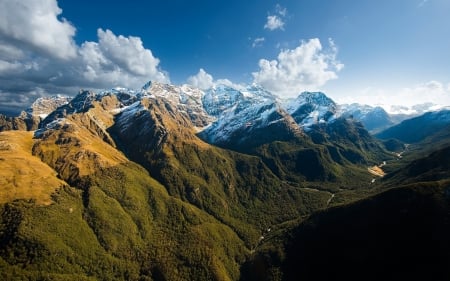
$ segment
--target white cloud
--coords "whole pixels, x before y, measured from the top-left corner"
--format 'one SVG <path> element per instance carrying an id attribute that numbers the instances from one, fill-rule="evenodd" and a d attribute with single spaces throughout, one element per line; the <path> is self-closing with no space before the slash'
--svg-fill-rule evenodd
<path id="1" fill-rule="evenodd" d="M 450 105 L 450 89 L 446 88 L 441 82 L 432 80 L 428 82 L 419 84 L 412 87 L 406 87 L 401 89 L 398 93 L 395 98 L 396 104 L 400 104 L 411 105 L 429 102 L 442 105 Z"/>
<path id="2" fill-rule="evenodd" d="M 2 106 L 8 104 L 5 99 L 11 100 L 14 105 L 22 103 L 24 108 L 30 104 L 30 99 L 36 95 L 61 94 L 75 95 L 79 88 L 100 89 L 120 86 L 132 88 L 139 88 L 149 80 L 161 82 L 170 82 L 168 74 L 159 68 L 160 60 L 154 56 L 151 50 L 145 48 L 142 41 L 139 37 L 116 35 L 111 31 L 98 29 L 97 33 L 98 37 L 98 42 L 85 42 L 79 46 L 74 42 L 75 28 L 67 20 L 58 18 L 62 12 L 55 0 L 0 0 L 0 89 L 2 97 Z"/>
<path id="3" fill-rule="evenodd" d="M 215 86 L 218 85 L 223 85 L 235 88 L 235 89 L 239 89 L 243 88 L 243 85 L 233 83 L 233 82 L 228 79 L 220 79 L 214 80 L 213 76 L 205 71 L 201 67 L 199 71 L 196 75 L 192 76 L 191 76 L 187 79 L 187 83 L 192 86 L 205 90 Z"/>
<path id="4" fill-rule="evenodd" d="M 450 106 L 450 84 L 446 86 L 442 83 L 438 81 L 430 81 L 428 82 L 422 83 L 409 87 L 385 89 L 369 87 L 359 91 L 355 91 L 350 95 L 339 98 L 336 102 L 343 103 L 358 103 L 372 105 L 377 105 L 381 106 L 390 112 L 392 108 L 396 108 L 402 106 L 410 108 L 412 106 L 427 103 L 431 103 L 442 106 Z"/>
<path id="5" fill-rule="evenodd" d="M 270 15 L 268 16 L 267 17 L 267 21 L 265 25 L 264 26 L 265 29 L 274 30 L 279 29 L 283 30 L 284 28 L 284 22 L 281 18 L 276 15 Z"/>
<path id="6" fill-rule="evenodd" d="M 76 29 L 69 22 L 64 19 L 61 20 L 57 18 L 62 12 L 55 0 L 2 0 L 0 3 L 0 38 L 3 44 L 14 41 L 21 45 L 18 49 L 25 48 L 29 48 L 37 52 L 44 53 L 49 56 L 64 59 L 74 58 L 76 55 L 76 45 L 73 39 Z M 11 48 L 11 45 L 1 47 L 4 48 Z"/>
<path id="7" fill-rule="evenodd" d="M 97 87 L 120 86 L 135 88 L 142 86 L 143 82 L 147 80 L 152 80 L 160 82 L 168 83 L 170 80 L 167 74 L 159 69 L 159 59 L 155 58 L 150 50 L 143 47 L 143 43 L 139 37 L 125 37 L 121 35 L 117 36 L 110 30 L 106 30 L 98 29 L 98 34 L 99 42 L 87 42 L 83 43 L 79 50 L 80 64 L 79 66 L 82 74 L 82 77 L 91 83 L 97 84 Z"/>
<path id="8" fill-rule="evenodd" d="M 284 18 L 286 17 L 287 13 L 287 9 L 277 4 L 275 8 L 275 14 L 270 14 L 267 16 L 267 20 L 264 26 L 264 29 L 268 29 L 272 31 L 278 29 L 284 30 L 284 24 L 285 26 Z"/>
<path id="9" fill-rule="evenodd" d="M 199 71 L 196 75 L 192 76 L 191 76 L 187 79 L 187 83 L 195 87 L 202 89 L 207 89 L 213 86 L 214 84 L 212 75 L 211 75 L 204 71 L 201 67 Z"/>
<path id="10" fill-rule="evenodd" d="M 260 38 L 255 38 L 253 41 L 252 46 L 253 48 L 262 46 L 262 45 L 265 40 L 265 38 L 263 37 L 258 37 Z"/>
<path id="11" fill-rule="evenodd" d="M 112 62 L 131 73 L 140 76 L 159 76 L 163 74 L 158 72 L 157 67 L 159 63 L 159 59 L 155 58 L 150 50 L 143 47 L 143 44 L 140 38 L 131 36 L 127 38 L 121 35 L 116 36 L 109 30 L 104 31 L 98 28 L 99 45 L 104 55 Z M 158 80 L 164 80 L 165 78 L 161 76 Z"/>
<path id="12" fill-rule="evenodd" d="M 330 47 L 328 51 L 323 51 L 320 41 L 318 38 L 303 42 L 295 49 L 282 50 L 275 60 L 260 59 L 259 64 L 259 71 L 252 73 L 254 78 L 254 82 L 263 86 L 269 90 L 279 95 L 292 97 L 298 95 L 300 91 L 311 90 L 316 90 L 322 86 L 328 81 L 337 78 L 337 72 L 343 68 L 343 64 L 336 59 L 337 48 L 332 40 L 329 41 Z"/>

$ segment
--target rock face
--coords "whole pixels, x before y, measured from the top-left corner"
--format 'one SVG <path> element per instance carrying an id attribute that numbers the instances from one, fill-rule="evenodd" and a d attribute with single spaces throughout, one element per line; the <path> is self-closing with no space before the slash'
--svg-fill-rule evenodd
<path id="1" fill-rule="evenodd" d="M 311 180 L 339 179 L 342 175 L 341 167 L 377 162 L 383 153 L 381 147 L 356 120 L 342 117 L 337 105 L 323 93 L 303 93 L 296 99 L 287 103 L 281 101 L 271 93 L 256 85 L 237 88 L 219 85 L 204 92 L 186 85 L 179 86 L 150 82 L 137 91 L 121 88 L 96 93 L 89 91 L 82 91 L 70 101 L 54 97 L 51 102 L 41 99 L 29 111 L 42 116 L 49 110 L 55 108 L 46 118 L 39 123 L 39 128 L 35 133 L 35 138 L 41 138 L 49 131 L 53 131 L 68 127 L 74 122 L 79 124 L 111 146 L 119 148 L 132 160 L 155 172 L 160 181 L 168 180 L 162 170 L 171 168 L 167 165 L 175 151 L 184 145 L 202 149 L 209 144 L 259 157 L 275 174 L 284 179 Z"/>
<path id="2" fill-rule="evenodd" d="M 33 131 L 37 129 L 41 121 L 43 120 L 51 113 L 61 106 L 68 103 L 71 99 L 69 97 L 57 96 L 53 96 L 51 97 L 46 97 L 38 98 L 27 110 L 22 112 L 18 117 L 7 117 L 0 114 L 0 131 L 15 130 L 29 131 Z"/>
<path id="3" fill-rule="evenodd" d="M 302 137 L 303 133 L 301 128 L 299 128 L 293 119 L 277 100 L 275 96 L 262 88 L 255 86 L 250 86 L 242 90 L 238 90 L 225 86 L 218 86 L 208 90 L 203 99 L 204 106 L 207 113 L 215 117 L 215 121 L 198 135 L 208 142 L 232 149 L 243 150 L 250 147 L 254 147 L 277 140 L 284 141 Z"/>
<path id="4" fill-rule="evenodd" d="M 367 186 L 372 177 L 366 170 L 388 156 L 358 120 L 342 115 L 334 102 L 321 93 L 303 93 L 288 106 L 266 90 L 254 85 L 237 89 L 219 85 L 205 92 L 186 86 L 148 83 L 138 91 L 118 88 L 102 92 L 81 91 L 75 98 L 53 107 L 41 104 L 33 109 L 38 115 L 53 109 L 34 132 L 0 132 L 0 164 L 4 175 L 0 180 L 8 189 L 0 200 L 0 266 L 5 280 L 34 280 L 48 275 L 48 279 L 151 280 L 246 280 L 242 270 L 243 263 L 256 257 L 275 258 L 279 264 L 287 256 L 286 274 L 295 273 L 295 254 L 280 248 L 272 253 L 259 255 L 273 243 L 285 243 L 284 233 L 315 213 L 332 205 L 340 206 L 382 191 L 383 185 Z M 407 167 L 407 173 L 397 174 L 399 179 L 417 171 L 423 174 L 419 179 L 437 179 L 442 186 L 447 186 L 448 165 L 441 165 L 450 152 L 446 149 Z M 274 270 L 249 280 L 279 280 L 284 272 Z M 366 213 L 356 220 L 343 216 L 342 221 L 366 226 Z M 336 223 L 330 229 L 338 232 L 347 229 Z M 327 241 L 328 231 L 318 232 Z M 430 169 L 440 177 L 428 177 Z M 391 211 L 399 215 L 404 207 Z M 260 262 L 254 272 L 265 267 Z M 12 127 L 12 121 L 4 119 L 7 125 Z M 367 214 L 371 215 L 379 213 L 370 210 Z"/>
<path id="5" fill-rule="evenodd" d="M 363 105 L 354 103 L 354 104 L 341 105 L 342 116 L 349 117 L 353 118 L 359 121 L 365 126 L 367 130 L 373 133 L 378 132 L 391 126 L 395 124 L 391 117 L 383 108 L 378 106 L 374 107 L 367 105 Z"/>
<path id="6" fill-rule="evenodd" d="M 338 112 L 338 108 L 337 104 L 323 93 L 319 92 L 303 92 L 293 101 L 288 103 L 285 105 L 287 110 L 298 124 L 307 130 L 309 130 L 311 126 L 321 123 L 331 122 L 339 116 Z"/>

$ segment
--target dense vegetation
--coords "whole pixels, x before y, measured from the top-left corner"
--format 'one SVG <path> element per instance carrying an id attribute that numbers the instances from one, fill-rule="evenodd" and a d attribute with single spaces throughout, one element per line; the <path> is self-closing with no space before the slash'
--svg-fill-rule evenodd
<path id="1" fill-rule="evenodd" d="M 423 115 L 403 121 L 399 124 L 389 128 L 377 134 L 377 137 L 384 139 L 395 138 L 404 142 L 409 143 L 413 143 L 421 141 L 430 136 L 441 130 L 446 128 L 450 125 L 449 110 L 443 110 L 438 112 L 428 112 Z"/>
<path id="2" fill-rule="evenodd" d="M 296 280 L 300 277 L 305 280 L 328 279 L 396 279 L 400 277 L 435 280 L 448 278 L 449 244 L 446 238 L 449 234 L 449 132 L 440 131 L 419 143 L 408 146 L 402 159 L 388 152 L 356 121 L 344 118 L 336 120 L 331 127 L 319 123 L 310 132 L 276 141 L 270 138 L 247 143 L 245 149 L 230 150 L 210 145 L 199 138 L 186 114 L 175 110 L 162 99 L 143 100 L 141 105 L 147 109 L 132 116 L 110 113 L 118 102 L 115 96 L 107 96 L 78 112 L 70 104 L 54 112 L 54 118 L 66 118 L 53 128 L 39 132 L 33 141 L 31 133 L 1 133 L 0 164 L 12 163 L 6 183 L 14 195 L 3 193 L 0 208 L 0 279 L 6 280 Z M 388 176 L 374 180 L 367 168 L 385 160 Z M 391 141 L 385 147 L 406 148 L 400 141 Z M 33 163 L 34 169 L 21 168 L 19 163 Z M 84 97 L 94 97 L 88 92 L 83 92 Z M 39 184 L 29 180 L 39 178 Z M 417 255 L 424 250 L 427 256 Z"/>
<path id="3" fill-rule="evenodd" d="M 333 208 L 316 214 L 290 230 L 277 234 L 283 238 L 275 237 L 251 261 L 244 265 L 242 280 L 424 280 L 447 280 L 450 276 L 450 243 L 448 238 L 450 234 L 450 181 L 436 183 L 423 183 L 395 188 L 350 205 Z"/>

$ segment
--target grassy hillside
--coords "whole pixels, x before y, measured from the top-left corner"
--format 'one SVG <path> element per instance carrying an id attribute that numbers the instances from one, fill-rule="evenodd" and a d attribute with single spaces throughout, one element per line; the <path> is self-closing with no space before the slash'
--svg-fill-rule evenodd
<path id="1" fill-rule="evenodd" d="M 164 154 L 148 159 L 156 162 L 158 173 L 149 168 L 152 174 L 160 175 L 164 186 L 152 178 L 147 171 L 135 163 L 129 161 L 123 153 L 116 148 L 88 112 L 66 116 L 55 129 L 47 130 L 39 140 L 31 141 L 31 134 L 27 133 L 27 148 L 24 155 L 39 162 L 67 183 L 63 188 L 51 189 L 51 199 L 46 206 L 41 206 L 34 200 L 12 201 L 5 197 L 1 208 L 0 239 L 0 264 L 3 279 L 10 280 L 32 279 L 129 280 L 238 280 L 240 275 L 240 266 L 258 243 L 263 229 L 324 207 L 330 195 L 325 192 L 307 191 L 284 184 L 273 175 L 258 158 L 230 152 L 194 142 L 185 142 L 183 146 L 173 146 L 169 141 L 162 150 Z"/>
<path id="2" fill-rule="evenodd" d="M 18 131 L 6 131 L 0 133 L 0 203 L 9 202 L 18 199 L 31 199 L 40 205 L 47 205 L 51 203 L 50 195 L 58 189 L 67 184 L 57 177 L 57 173 L 45 163 L 41 162 L 39 158 L 31 155 L 32 147 L 34 143 L 32 132 Z"/>
<path id="3" fill-rule="evenodd" d="M 66 186 L 53 193 L 51 204 L 41 207 L 34 201 L 15 201 L 1 205 L 0 248 L 0 264 L 3 280 L 41 279 L 122 280 L 236 280 L 239 276 L 239 265 L 244 259 L 249 250 L 233 230 L 198 208 L 168 195 L 166 189 L 150 177 L 143 168 L 129 161 L 121 153 L 105 143 L 99 148 L 99 139 L 83 126 L 79 126 L 75 117 L 63 130 L 51 131 L 35 144 L 33 152 L 55 169 L 72 187 Z"/>
<path id="4" fill-rule="evenodd" d="M 389 279 L 384 268 L 402 274 L 410 263 L 414 269 L 408 277 L 423 276 L 426 269 L 435 272 L 437 277 L 449 277 L 439 268 L 447 268 L 449 244 L 443 238 L 448 236 L 449 194 L 447 133 L 436 136 L 443 150 L 422 157 L 405 154 L 403 160 L 386 164 L 392 177 L 368 186 L 372 178 L 367 169 L 388 155 L 360 124 L 337 119 L 334 127 L 319 127 L 311 137 L 265 143 L 242 153 L 215 147 L 199 139 L 187 114 L 176 110 L 166 100 L 155 98 L 143 98 L 139 110 L 114 115 L 119 102 L 114 95 L 106 95 L 79 111 L 69 104 L 53 113 L 53 118 L 46 119 L 47 129 L 37 132 L 35 140 L 29 132 L 2 132 L 0 138 L 0 280 L 296 280 L 300 276 L 306 280 L 318 277 L 349 279 L 372 272 L 379 279 Z M 415 184 L 385 191 L 390 187 L 404 184 L 410 178 Z M 416 254 L 415 249 L 427 252 L 426 259 Z M 90 92 L 84 92 L 85 97 L 95 97 Z"/>

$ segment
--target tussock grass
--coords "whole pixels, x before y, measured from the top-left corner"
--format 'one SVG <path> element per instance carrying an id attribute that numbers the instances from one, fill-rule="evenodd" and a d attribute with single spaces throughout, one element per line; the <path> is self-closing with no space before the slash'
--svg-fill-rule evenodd
<path id="1" fill-rule="evenodd" d="M 47 205 L 51 203 L 50 195 L 56 190 L 62 186 L 66 185 L 65 182 L 57 178 L 57 173 L 45 163 L 41 162 L 39 158 L 32 155 L 32 147 L 34 143 L 32 132 L 18 131 L 6 131 L 0 133 L 0 203 L 8 202 L 17 199 L 34 199 L 38 205 Z"/>

